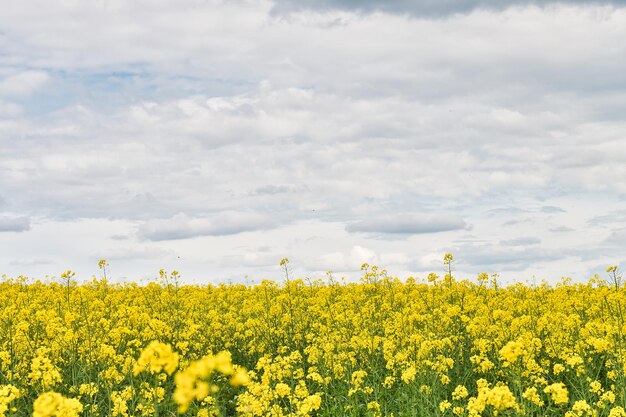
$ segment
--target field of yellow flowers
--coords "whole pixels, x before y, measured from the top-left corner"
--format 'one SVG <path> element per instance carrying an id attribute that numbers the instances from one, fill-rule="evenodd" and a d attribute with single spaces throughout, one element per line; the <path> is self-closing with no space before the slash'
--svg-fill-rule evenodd
<path id="1" fill-rule="evenodd" d="M 162 273 L 160 282 L 147 284 L 112 284 L 102 277 L 79 285 L 69 271 L 52 283 L 28 283 L 23 279 L 4 279 L 0 286 L 0 416 L 68 417 L 87 416 L 446 416 L 593 416 L 626 417 L 626 290 L 621 287 L 615 266 L 608 270 L 614 281 L 594 278 L 584 285 L 563 280 L 557 286 L 526 284 L 500 286 L 496 275 L 481 274 L 474 280 L 456 280 L 451 273 L 452 256 L 445 255 L 446 273 L 401 281 L 374 267 L 364 265 L 360 283 L 337 282 L 331 275 L 320 281 L 286 280 L 280 284 L 268 281 L 255 285 L 232 284 L 196 286 L 180 285 L 178 273 Z"/>

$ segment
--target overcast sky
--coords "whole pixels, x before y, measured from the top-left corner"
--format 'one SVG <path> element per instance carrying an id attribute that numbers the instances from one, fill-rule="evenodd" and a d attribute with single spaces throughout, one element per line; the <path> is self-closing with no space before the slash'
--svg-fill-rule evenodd
<path id="1" fill-rule="evenodd" d="M 612 265 L 626 263 L 626 2 L 583 2 L 374 0 L 176 0 L 0 0 L 0 273 L 41 278 L 73 268 L 82 280 L 98 274 L 97 259 L 108 258 L 113 279 L 140 280 L 157 276 L 159 268 L 178 269 L 188 283 L 280 279 L 279 260 L 288 256 L 294 276 L 317 278 L 329 270 L 356 281 L 361 263 L 378 264 L 400 278 L 441 271 L 443 253 L 453 252 L 460 277 L 475 277 L 478 272 L 498 272 L 507 281 L 541 280 L 558 281 L 563 275 L 582 281 Z"/>

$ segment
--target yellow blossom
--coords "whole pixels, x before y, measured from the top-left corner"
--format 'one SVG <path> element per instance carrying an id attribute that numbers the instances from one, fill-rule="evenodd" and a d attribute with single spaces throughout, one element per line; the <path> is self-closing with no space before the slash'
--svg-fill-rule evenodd
<path id="1" fill-rule="evenodd" d="M 159 373 L 163 371 L 170 375 L 175 371 L 178 366 L 179 359 L 179 355 L 173 351 L 171 345 L 156 341 L 152 341 L 142 352 L 134 368 L 133 372 L 136 376 L 144 370 L 153 373 Z"/>
<path id="2" fill-rule="evenodd" d="M 626 412 L 623 407 L 619 406 L 616 406 L 611 409 L 609 413 L 609 417 L 626 417 Z"/>
<path id="3" fill-rule="evenodd" d="M 562 404 L 566 404 L 569 400 L 568 395 L 568 391 L 563 383 L 554 383 L 544 388 L 544 392 L 551 395 L 552 400 L 556 405 Z"/>
<path id="4" fill-rule="evenodd" d="M 543 406 L 544 404 L 538 392 L 536 387 L 530 387 L 526 389 L 522 395 L 523 398 L 529 401 L 535 405 L 539 407 Z"/>
<path id="5" fill-rule="evenodd" d="M 78 400 L 66 398 L 60 394 L 55 392 L 47 392 L 42 394 L 34 401 L 33 408 L 33 417 L 78 417 L 84 408 Z"/>
<path id="6" fill-rule="evenodd" d="M 458 385 L 452 393 L 452 399 L 455 400 L 460 400 L 466 398 L 468 395 L 468 391 L 466 387 L 461 385 Z"/>
<path id="7" fill-rule="evenodd" d="M 453 406 L 452 405 L 449 401 L 445 400 L 439 403 L 439 410 L 443 413 L 444 413 L 449 409 Z"/>

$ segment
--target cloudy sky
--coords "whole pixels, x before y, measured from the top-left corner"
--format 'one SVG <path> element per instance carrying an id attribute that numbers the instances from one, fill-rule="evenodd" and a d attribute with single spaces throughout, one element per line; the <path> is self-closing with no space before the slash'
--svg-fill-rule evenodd
<path id="1" fill-rule="evenodd" d="M 114 279 L 140 280 L 156 276 L 160 268 L 178 269 L 188 283 L 280 279 L 279 260 L 289 256 L 293 275 L 316 278 L 328 271 L 357 280 L 361 263 L 377 264 L 399 277 L 440 272 L 443 253 L 455 253 L 458 276 L 473 277 L 480 271 L 499 272 L 508 281 L 572 278 L 582 281 L 614 264 L 626 265 L 626 2 L 582 2 L 375 0 L 37 0 L 0 2 L 0 273 L 41 278 L 73 268 L 81 279 L 98 274 L 97 259 L 108 258 Z"/>

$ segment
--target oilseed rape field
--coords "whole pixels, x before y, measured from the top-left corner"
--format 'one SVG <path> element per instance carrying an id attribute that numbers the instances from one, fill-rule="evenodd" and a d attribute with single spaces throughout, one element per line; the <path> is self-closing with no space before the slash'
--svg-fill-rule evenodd
<path id="1" fill-rule="evenodd" d="M 360 282 L 350 283 L 328 277 L 316 281 L 285 278 L 279 283 L 266 280 L 258 284 L 182 285 L 178 272 L 162 272 L 160 281 L 146 284 L 113 284 L 103 277 L 79 284 L 70 270 L 48 284 L 5 277 L 0 286 L 0 416 L 66 417 L 89 416 L 354 416 L 387 417 L 430 416 L 513 416 L 626 417 L 626 296 L 616 267 L 609 267 L 607 280 L 596 277 L 583 284 L 564 279 L 554 286 L 546 283 L 502 285 L 497 275 L 482 274 L 472 279 L 456 279 L 451 270 L 452 256 L 446 254 L 443 274 L 400 280 L 375 267 L 363 264 Z"/>

